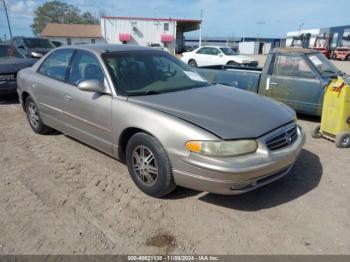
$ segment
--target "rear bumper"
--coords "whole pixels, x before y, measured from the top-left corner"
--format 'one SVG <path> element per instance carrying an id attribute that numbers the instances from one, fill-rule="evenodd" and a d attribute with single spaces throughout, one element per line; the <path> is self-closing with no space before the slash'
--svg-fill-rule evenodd
<path id="1" fill-rule="evenodd" d="M 16 81 L 0 81 L 0 95 L 15 94 L 16 92 L 17 86 Z"/>
<path id="2" fill-rule="evenodd" d="M 259 147 L 256 153 L 232 158 L 211 159 L 196 155 L 192 155 L 188 158 L 178 159 L 182 163 L 177 163 L 178 169 L 174 168 L 173 171 L 175 182 L 178 185 L 201 191 L 230 195 L 239 194 L 250 191 L 274 181 L 288 174 L 299 155 L 305 141 L 305 134 L 299 126 L 297 140 L 289 146 L 279 150 L 271 151 L 265 146 L 265 137 L 258 139 Z"/>

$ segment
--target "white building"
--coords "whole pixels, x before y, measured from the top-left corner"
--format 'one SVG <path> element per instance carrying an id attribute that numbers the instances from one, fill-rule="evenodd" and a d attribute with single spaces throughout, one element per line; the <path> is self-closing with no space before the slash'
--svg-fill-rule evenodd
<path id="1" fill-rule="evenodd" d="M 105 16 L 101 18 L 101 29 L 102 35 L 107 43 L 128 44 L 134 44 L 143 46 L 158 45 L 165 47 L 171 52 L 173 53 L 177 50 L 182 50 L 184 47 L 184 33 L 191 31 L 198 30 L 202 20 L 177 19 L 133 17 L 115 17 Z"/>
<path id="2" fill-rule="evenodd" d="M 105 43 L 105 41 L 101 34 L 101 29 L 100 25 L 82 24 L 62 24 L 48 23 L 44 29 L 41 34 L 41 36 L 45 37 L 52 41 L 56 41 L 60 42 L 65 45 L 77 44 L 100 43 Z"/>

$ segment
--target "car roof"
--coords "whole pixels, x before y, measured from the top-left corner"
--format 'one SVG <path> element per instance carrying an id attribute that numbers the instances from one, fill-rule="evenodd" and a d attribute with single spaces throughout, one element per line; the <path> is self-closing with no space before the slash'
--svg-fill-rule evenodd
<path id="1" fill-rule="evenodd" d="M 319 51 L 311 49 L 301 48 L 296 48 L 289 47 L 291 48 L 277 48 L 273 49 L 270 53 L 273 54 L 305 54 L 318 53 Z"/>
<path id="2" fill-rule="evenodd" d="M 123 51 L 140 51 L 145 50 L 152 51 L 156 50 L 154 48 L 146 47 L 135 45 L 114 44 L 113 44 L 80 44 L 76 45 L 64 46 L 57 48 L 60 49 L 73 49 L 88 50 L 92 51 L 96 53 L 114 52 Z"/>

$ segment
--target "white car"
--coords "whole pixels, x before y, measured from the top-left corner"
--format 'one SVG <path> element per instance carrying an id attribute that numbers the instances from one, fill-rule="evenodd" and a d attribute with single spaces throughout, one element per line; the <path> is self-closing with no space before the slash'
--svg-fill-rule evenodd
<path id="1" fill-rule="evenodd" d="M 181 60 L 187 64 L 193 67 L 202 66 L 224 65 L 239 66 L 243 66 L 258 67 L 258 61 L 250 57 L 246 56 L 240 55 L 232 49 L 227 47 L 207 46 L 203 46 L 190 52 L 184 52 Z"/>

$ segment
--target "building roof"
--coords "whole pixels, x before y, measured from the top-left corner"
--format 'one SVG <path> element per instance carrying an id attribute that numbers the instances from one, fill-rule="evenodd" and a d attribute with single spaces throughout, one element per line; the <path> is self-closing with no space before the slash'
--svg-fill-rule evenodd
<path id="1" fill-rule="evenodd" d="M 48 23 L 42 32 L 41 35 L 47 37 L 73 37 L 71 38 L 79 37 L 100 38 L 102 37 L 100 25 L 86 24 L 64 24 Z"/>
<path id="2" fill-rule="evenodd" d="M 319 52 L 319 51 L 311 49 L 301 48 L 295 48 L 289 47 L 291 48 L 276 48 L 271 51 L 271 53 L 288 54 L 292 53 L 296 54 L 308 54 L 312 53 Z"/>
<path id="3" fill-rule="evenodd" d="M 151 21 L 159 21 L 170 22 L 174 21 L 177 22 L 177 27 L 184 32 L 187 32 L 197 30 L 200 28 L 200 24 L 202 23 L 202 20 L 193 19 L 189 19 L 169 18 L 160 18 L 140 17 L 133 17 L 113 16 L 103 16 L 100 18 L 106 19 L 125 20 L 132 20 Z"/>
<path id="4" fill-rule="evenodd" d="M 94 51 L 98 53 L 112 52 L 125 51 L 159 51 L 157 50 L 149 47 L 145 47 L 137 45 L 133 45 L 115 44 L 77 44 L 79 45 L 62 46 L 58 48 L 62 49 L 66 48 L 73 49 L 79 49 L 90 50 Z"/>
<path id="5" fill-rule="evenodd" d="M 192 19 L 188 19 L 170 18 L 159 18 L 141 17 L 133 17 L 115 16 L 103 16 L 100 18 L 111 19 L 129 20 L 136 20 L 153 21 L 169 21 L 186 22 L 190 22 L 188 23 L 194 22 L 201 23 L 202 21 L 203 20 Z"/>

